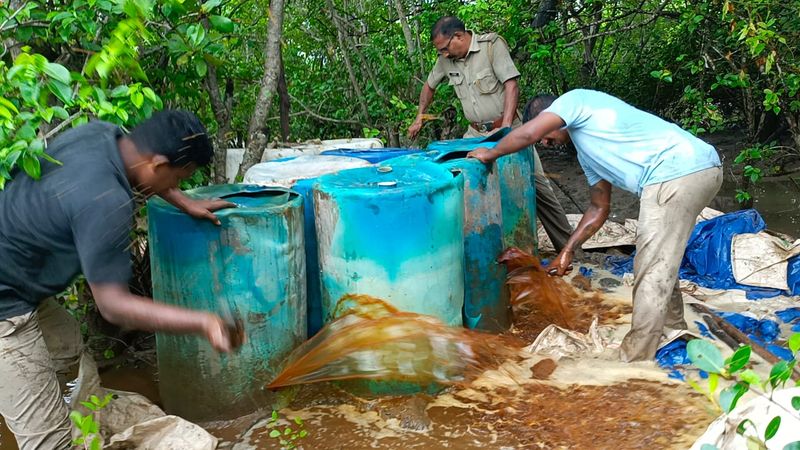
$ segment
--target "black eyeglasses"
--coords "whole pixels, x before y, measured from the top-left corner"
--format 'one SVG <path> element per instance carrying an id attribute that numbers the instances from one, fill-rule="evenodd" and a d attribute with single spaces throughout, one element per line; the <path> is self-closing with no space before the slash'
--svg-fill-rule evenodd
<path id="1" fill-rule="evenodd" d="M 455 34 L 453 34 L 449 39 L 445 47 L 441 49 L 437 49 L 437 53 L 440 55 L 447 53 L 449 53 L 449 46 L 451 42 L 455 36 Z"/>

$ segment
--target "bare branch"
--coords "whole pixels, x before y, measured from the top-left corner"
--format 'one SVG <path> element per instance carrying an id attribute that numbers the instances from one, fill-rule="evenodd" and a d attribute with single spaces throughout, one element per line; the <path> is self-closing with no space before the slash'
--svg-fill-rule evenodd
<path id="1" fill-rule="evenodd" d="M 319 120 L 336 123 L 357 124 L 363 123 L 357 120 L 337 119 L 331 118 L 323 116 L 313 111 L 309 108 L 302 102 L 298 99 L 290 94 L 290 98 L 294 101 L 298 103 L 305 111 L 309 115 Z M 292 116 L 296 115 L 301 113 L 293 113 Z"/>

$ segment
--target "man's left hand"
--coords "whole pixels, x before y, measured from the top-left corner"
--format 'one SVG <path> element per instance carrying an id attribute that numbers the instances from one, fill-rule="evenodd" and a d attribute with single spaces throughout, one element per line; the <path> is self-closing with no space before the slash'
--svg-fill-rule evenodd
<path id="1" fill-rule="evenodd" d="M 485 164 L 489 164 L 493 162 L 498 156 L 488 148 L 480 147 L 468 153 L 467 156 L 469 158 L 473 158 L 477 159 Z"/>
<path id="2" fill-rule="evenodd" d="M 219 199 L 203 199 L 201 200 L 189 200 L 182 208 L 185 213 L 195 218 L 209 220 L 216 225 L 220 225 L 220 221 L 214 212 L 223 209 L 236 207 L 236 205 L 227 201 Z"/>

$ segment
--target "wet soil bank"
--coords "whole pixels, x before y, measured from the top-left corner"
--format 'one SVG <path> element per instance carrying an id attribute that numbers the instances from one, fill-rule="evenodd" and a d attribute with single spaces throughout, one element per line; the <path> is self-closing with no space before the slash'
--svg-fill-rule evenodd
<path id="1" fill-rule="evenodd" d="M 787 166 L 795 167 L 795 171 L 783 176 L 765 178 L 749 191 L 753 196 L 753 206 L 763 217 L 769 229 L 793 236 L 800 236 L 800 161 Z M 582 213 L 589 203 L 589 191 L 586 179 L 573 151 L 565 149 L 547 149 L 541 148 L 539 152 L 544 170 L 550 177 L 560 201 L 567 213 Z M 741 208 L 736 199 L 736 191 L 741 182 L 740 177 L 741 167 L 734 167 L 733 161 L 742 149 L 743 136 L 735 132 L 725 132 L 702 137 L 708 142 L 716 147 L 720 154 L 724 169 L 724 179 L 722 188 L 709 207 L 725 212 L 732 212 Z M 637 218 L 639 205 L 638 196 L 614 187 L 612 194 L 612 201 L 610 219 L 622 223 L 627 218 Z"/>

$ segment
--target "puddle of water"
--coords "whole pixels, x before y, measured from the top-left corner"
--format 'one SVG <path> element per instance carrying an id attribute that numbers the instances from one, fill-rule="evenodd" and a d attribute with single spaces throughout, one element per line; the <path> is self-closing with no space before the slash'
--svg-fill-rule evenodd
<path id="1" fill-rule="evenodd" d="M 10 431 L 6 426 L 4 420 L 0 415 L 0 449 L 7 450 L 17 450 L 16 440 Z"/>
<path id="2" fill-rule="evenodd" d="M 102 385 L 107 388 L 126 391 L 135 392 L 143 395 L 156 404 L 160 406 L 160 400 L 156 378 L 156 371 L 154 367 L 146 367 L 142 368 L 130 367 L 121 367 L 104 371 L 101 375 Z M 0 417 L 0 449 L 5 450 L 18 450 L 15 438 L 12 433 L 8 430 L 1 415 Z"/>
<path id="3" fill-rule="evenodd" d="M 800 198 L 800 177 L 794 175 L 795 182 L 789 177 L 778 179 L 762 180 L 750 190 L 753 197 L 753 207 L 760 213 L 770 230 L 794 236 L 800 235 Z M 734 181 L 725 179 L 717 197 L 710 207 L 723 211 L 734 211 L 740 208 L 735 198 L 737 186 Z"/>

